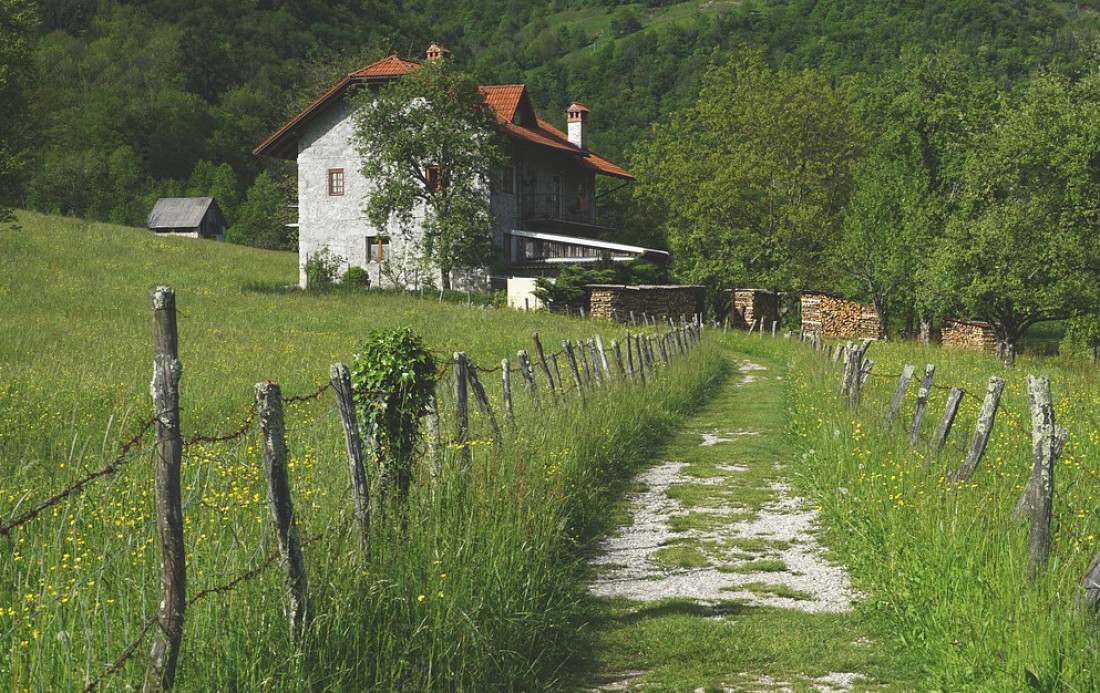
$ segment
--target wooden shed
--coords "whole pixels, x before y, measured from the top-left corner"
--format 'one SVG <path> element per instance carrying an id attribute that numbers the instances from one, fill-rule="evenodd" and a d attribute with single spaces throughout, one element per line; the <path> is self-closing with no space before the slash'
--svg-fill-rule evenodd
<path id="1" fill-rule="evenodd" d="M 682 316 L 689 319 L 701 310 L 704 289 L 703 285 L 588 285 L 590 315 L 620 321 L 629 321 L 632 312 L 637 320 L 643 320 L 643 316 L 660 320 L 667 318 L 679 320 Z"/>
<path id="2" fill-rule="evenodd" d="M 991 324 L 984 322 L 944 317 L 942 321 L 942 347 L 946 349 L 960 349 L 978 351 L 994 351 L 996 344 L 996 338 Z"/>
<path id="3" fill-rule="evenodd" d="M 224 241 L 227 225 L 225 218 L 213 197 L 196 197 L 194 198 L 162 198 L 157 201 L 147 219 L 146 227 L 158 234 L 210 239 Z"/>
<path id="4" fill-rule="evenodd" d="M 758 329 L 770 329 L 771 325 L 779 320 L 779 293 L 760 289 L 742 288 L 731 290 L 731 326 L 735 328 L 748 329 L 759 321 Z"/>
<path id="5" fill-rule="evenodd" d="M 885 336 L 883 326 L 875 307 L 847 300 L 837 295 L 818 291 L 802 291 L 801 296 L 801 308 L 802 328 L 808 332 L 820 332 L 824 338 L 863 338 L 880 339 Z"/>

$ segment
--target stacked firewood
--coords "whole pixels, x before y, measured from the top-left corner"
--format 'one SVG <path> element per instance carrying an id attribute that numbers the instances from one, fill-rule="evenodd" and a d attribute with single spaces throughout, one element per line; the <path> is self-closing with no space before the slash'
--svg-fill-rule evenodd
<path id="1" fill-rule="evenodd" d="M 951 318 L 944 318 L 942 325 L 942 346 L 946 349 L 961 349 L 977 351 L 991 351 L 995 349 L 996 341 L 992 327 L 989 323 Z"/>
<path id="2" fill-rule="evenodd" d="M 770 329 L 771 325 L 779 319 L 779 294 L 774 292 L 756 289 L 732 289 L 732 298 L 731 325 L 735 328 L 747 329 L 755 325 L 761 329 Z"/>
<path id="3" fill-rule="evenodd" d="M 871 306 L 843 299 L 835 295 L 822 292 L 804 291 L 801 296 L 802 329 L 808 332 L 820 332 L 824 338 L 861 338 L 880 339 L 884 337 L 884 330 L 877 311 Z"/>

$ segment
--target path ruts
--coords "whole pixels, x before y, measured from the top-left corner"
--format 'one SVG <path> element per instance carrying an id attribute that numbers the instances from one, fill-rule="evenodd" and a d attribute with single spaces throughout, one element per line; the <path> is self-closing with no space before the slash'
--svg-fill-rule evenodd
<path id="1" fill-rule="evenodd" d="M 591 563 L 594 574 L 590 589 L 598 606 L 595 655 L 582 691 L 860 691 L 907 690 L 897 655 L 878 641 L 885 639 L 851 609 L 856 595 L 843 568 L 828 561 L 816 535 L 815 507 L 793 491 L 789 463 L 799 454 L 786 432 L 785 382 L 782 368 L 755 357 L 733 355 L 739 373 L 670 440 L 660 459 L 636 479 L 636 490 L 626 499 L 630 521 L 605 540 Z"/>

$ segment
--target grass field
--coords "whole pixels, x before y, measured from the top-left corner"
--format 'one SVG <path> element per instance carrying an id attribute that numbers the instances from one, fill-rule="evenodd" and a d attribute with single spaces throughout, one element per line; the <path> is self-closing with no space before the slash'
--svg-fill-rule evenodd
<path id="1" fill-rule="evenodd" d="M 1096 369 L 1078 358 L 1024 357 L 1008 372 L 989 355 L 953 352 L 903 343 L 873 345 L 868 354 L 879 376 L 869 379 L 858 416 L 848 413 L 838 397 L 839 368 L 810 350 L 796 349 L 792 356 L 789 407 L 793 430 L 805 450 L 800 471 L 806 486 L 819 498 L 835 551 L 871 596 L 863 608 L 901 636 L 923 664 L 927 690 L 962 691 L 1091 691 L 1100 689 L 1100 630 L 1094 616 L 1075 612 L 1071 606 L 1088 565 L 1100 547 L 1100 466 L 1100 395 Z M 1050 376 L 1057 422 L 1070 428 L 1070 439 L 1055 471 L 1054 544 L 1049 566 L 1033 583 L 1027 582 L 1027 527 L 1011 522 L 1011 514 L 1031 471 L 1030 424 L 1025 388 L 1027 374 Z M 912 382 L 893 432 L 883 430 L 883 419 L 904 362 L 918 365 L 918 376 L 926 362 L 937 364 L 936 383 L 958 386 L 978 395 L 965 397 L 948 446 L 939 456 L 929 457 L 926 436 L 915 449 L 908 446 L 907 435 L 918 383 Z M 972 481 L 952 490 L 945 482 L 945 474 L 963 461 L 962 435 L 972 433 L 987 378 L 995 373 L 1008 381 L 988 450 Z M 924 420 L 925 435 L 939 422 L 948 392 L 934 389 Z"/>
<path id="2" fill-rule="evenodd" d="M 473 422 L 470 468 L 461 471 L 455 446 L 446 448 L 442 475 L 433 485 L 420 468 L 404 521 L 374 527 L 369 564 L 360 559 L 349 520 L 351 508 L 342 436 L 330 395 L 288 407 L 289 466 L 315 620 L 301 645 L 289 638 L 278 561 L 264 570 L 274 545 L 268 526 L 258 434 L 254 430 L 234 441 L 186 445 L 182 475 L 190 596 L 258 571 L 232 589 L 207 595 L 188 608 L 177 690 L 552 690 L 565 686 L 570 660 L 584 643 L 578 558 L 581 548 L 607 525 L 604 509 L 641 459 L 726 373 L 718 351 L 705 345 L 645 388 L 631 384 L 589 394 L 587 406 L 544 407 L 537 415 L 526 397 L 517 402 L 517 424 L 497 453 L 479 416 Z M 255 381 L 278 380 L 288 395 L 309 393 L 326 380 L 329 363 L 347 359 L 370 329 L 408 324 L 440 355 L 463 350 L 480 366 L 491 367 L 529 345 L 535 330 L 548 346 L 603 330 L 609 340 L 619 329 L 560 317 L 462 306 L 411 297 L 341 291 L 317 294 L 280 289 L 296 280 L 296 256 L 184 239 L 158 239 L 144 231 L 22 213 L 19 229 L 0 231 L 0 522 L 90 471 L 102 468 L 150 411 L 151 341 L 150 288 L 161 283 L 176 288 L 183 372 L 181 387 L 183 435 L 231 432 L 246 418 Z M 0 540 L 0 640 L 0 689 L 79 690 L 96 679 L 138 638 L 159 604 L 158 554 L 153 527 L 150 438 L 144 439 L 126 459 L 125 466 Z M 141 683 L 149 640 L 102 687 L 119 691 Z M 483 379 L 499 408 L 499 380 Z"/>

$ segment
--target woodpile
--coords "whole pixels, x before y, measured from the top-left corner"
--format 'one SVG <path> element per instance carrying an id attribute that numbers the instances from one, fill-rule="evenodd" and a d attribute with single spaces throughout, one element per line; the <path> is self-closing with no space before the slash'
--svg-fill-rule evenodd
<path id="1" fill-rule="evenodd" d="M 830 338 L 883 339 L 884 330 L 878 314 L 874 307 L 841 298 L 833 294 L 813 291 L 802 291 L 801 296 L 802 329 L 808 332 L 819 332 L 823 337 Z"/>
<path id="2" fill-rule="evenodd" d="M 762 325 L 757 325 L 757 329 L 769 329 L 773 323 L 779 320 L 779 293 L 756 289 L 731 289 L 732 298 L 731 303 L 731 327 L 747 329 L 762 320 Z"/>
<path id="3" fill-rule="evenodd" d="M 977 351 L 994 351 L 996 344 L 996 339 L 992 327 L 989 323 L 951 318 L 943 318 L 942 325 L 942 347 L 946 349 L 957 349 Z"/>
<path id="4" fill-rule="evenodd" d="M 619 321 L 630 321 L 632 312 L 638 321 L 643 320 L 643 316 L 647 316 L 651 319 L 661 319 L 670 318 L 678 321 L 682 315 L 690 320 L 701 308 L 704 287 L 700 285 L 644 285 L 638 286 L 616 285 L 588 285 L 589 294 L 589 310 L 592 317 L 612 319 Z"/>

